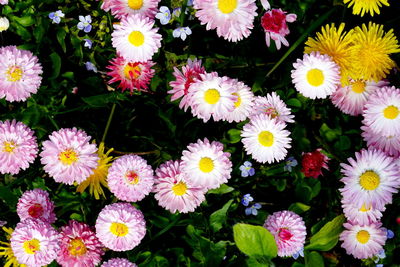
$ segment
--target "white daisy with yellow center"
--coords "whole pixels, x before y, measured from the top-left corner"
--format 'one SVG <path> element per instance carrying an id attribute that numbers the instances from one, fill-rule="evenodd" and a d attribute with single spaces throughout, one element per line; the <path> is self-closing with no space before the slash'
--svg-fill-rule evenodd
<path id="1" fill-rule="evenodd" d="M 342 201 L 342 206 L 344 215 L 345 215 L 348 220 L 361 225 L 365 225 L 374 222 L 380 221 L 382 214 L 385 210 L 385 207 L 381 210 L 373 208 L 371 205 L 367 205 L 363 204 L 360 208 L 356 206 L 352 203 L 352 200 L 344 199 Z"/>
<path id="2" fill-rule="evenodd" d="M 232 95 L 237 96 L 237 100 L 234 103 L 234 110 L 231 112 L 225 113 L 225 119 L 229 122 L 239 122 L 243 121 L 247 119 L 251 113 L 254 102 L 254 95 L 250 88 L 242 82 L 232 78 L 232 82 L 236 90 Z"/>
<path id="3" fill-rule="evenodd" d="M 110 4 L 110 8 L 111 12 L 116 18 L 121 19 L 129 15 L 135 15 L 135 14 L 139 15 L 153 19 L 157 11 L 157 7 L 160 0 L 112 0 Z"/>

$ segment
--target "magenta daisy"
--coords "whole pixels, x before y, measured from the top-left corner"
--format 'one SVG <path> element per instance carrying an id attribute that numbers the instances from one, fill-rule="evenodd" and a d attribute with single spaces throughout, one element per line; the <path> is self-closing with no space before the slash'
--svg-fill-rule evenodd
<path id="1" fill-rule="evenodd" d="M 267 218 L 263 226 L 268 229 L 274 237 L 278 248 L 278 256 L 283 257 L 287 256 L 291 256 L 302 249 L 303 249 L 305 241 L 306 235 L 306 229 L 305 224 L 303 220 L 300 216 L 295 213 L 290 211 L 285 210 L 283 211 L 275 212 Z"/>
<path id="2" fill-rule="evenodd" d="M 367 144 L 368 148 L 371 148 L 378 149 L 384 152 L 386 155 L 396 157 L 396 158 L 400 156 L 400 135 L 385 136 L 380 133 L 376 133 L 372 131 L 370 127 L 366 126 L 362 126 L 361 128 L 362 132 L 362 136 L 364 140 Z"/>
<path id="3" fill-rule="evenodd" d="M 340 70 L 338 65 L 333 61 L 331 57 L 327 55 L 323 55 L 318 52 L 311 52 L 311 54 L 304 54 L 303 59 L 297 59 L 296 63 L 293 63 L 294 69 L 291 73 L 292 81 L 295 86 L 296 90 L 306 97 L 313 99 L 320 98 L 325 98 L 333 94 L 340 83 Z"/>
<path id="4" fill-rule="evenodd" d="M 43 168 L 55 181 L 71 185 L 75 182 L 81 183 L 91 175 L 97 167 L 99 158 L 97 154 L 97 148 L 95 144 L 89 144 L 90 137 L 83 131 L 75 128 L 69 129 L 68 128 L 55 131 L 49 136 L 49 140 L 43 142 L 43 150 L 40 154 L 41 158 L 41 162 L 44 166 Z"/>
<path id="5" fill-rule="evenodd" d="M 397 192 L 400 185 L 400 173 L 396 164 L 393 158 L 387 156 L 381 151 L 372 149 L 368 150 L 363 149 L 355 154 L 356 159 L 348 158 L 349 164 L 341 163 L 341 171 L 344 177 L 340 180 L 345 184 L 344 188 L 339 189 L 345 199 L 351 201 L 359 210 L 363 205 L 367 207 L 371 206 L 372 208 L 382 210 L 385 205 L 392 202 L 392 194 Z"/>
<path id="6" fill-rule="evenodd" d="M 388 82 L 383 80 L 378 82 L 358 80 L 352 80 L 348 86 L 343 86 L 339 85 L 337 89 L 331 96 L 332 103 L 337 107 L 344 113 L 354 116 L 360 115 L 370 95 L 380 88 L 384 86 L 388 85 Z"/>
<path id="7" fill-rule="evenodd" d="M 28 218 L 28 219 L 18 223 L 11 236 L 11 245 L 14 255 L 20 264 L 25 264 L 29 266 L 42 266 L 50 264 L 57 256 L 60 248 L 59 245 L 59 234 L 51 225 L 42 221 Z"/>
<path id="8" fill-rule="evenodd" d="M 118 88 L 119 86 L 124 92 L 127 88 L 131 93 L 136 90 L 139 91 L 148 91 L 148 86 L 155 72 L 151 67 L 154 66 L 155 63 L 151 61 L 143 62 L 131 62 L 127 61 L 122 57 L 116 57 L 110 61 L 110 65 L 106 67 L 110 70 L 107 74 L 112 77 L 108 84 L 119 82 Z"/>
<path id="9" fill-rule="evenodd" d="M 136 267 L 138 266 L 134 263 L 133 263 L 126 259 L 122 258 L 113 258 L 103 263 L 100 267 Z"/>
<path id="10" fill-rule="evenodd" d="M 41 83 L 42 77 L 40 76 L 42 73 L 42 68 L 38 60 L 38 58 L 29 51 L 19 49 L 15 46 L 8 46 L 0 48 L 0 58 L 2 59 L 0 62 L 0 98 L 4 97 L 8 101 L 24 101 L 33 94 L 35 94 Z"/>
<path id="11" fill-rule="evenodd" d="M 341 234 L 339 239 L 343 242 L 341 246 L 346 250 L 347 254 L 352 255 L 358 259 L 366 259 L 374 256 L 382 250 L 387 238 L 387 233 L 385 229 L 381 227 L 381 223 L 373 223 L 362 226 L 350 222 L 342 224 L 344 225 L 345 229 Z"/>
<path id="12" fill-rule="evenodd" d="M 201 187 L 192 187 L 185 174 L 181 172 L 180 161 L 168 161 L 160 166 L 156 171 L 156 177 L 153 192 L 156 192 L 155 197 L 158 201 L 159 205 L 170 211 L 172 214 L 178 211 L 183 213 L 192 212 L 205 200 L 205 190 Z"/>
<path id="13" fill-rule="evenodd" d="M 142 200 L 147 195 L 151 192 L 154 182 L 154 174 L 151 166 L 147 164 L 147 161 L 136 155 L 124 155 L 114 161 L 109 169 L 107 179 L 110 191 L 119 199 L 125 201 L 134 202 Z"/>
<path id="14" fill-rule="evenodd" d="M 71 266 L 78 267 L 95 266 L 100 263 L 102 255 L 104 255 L 103 246 L 89 226 L 87 224 L 78 222 L 71 219 L 67 225 L 60 228 L 60 246 L 61 250 L 57 258 L 57 263 L 64 267 L 69 267 Z"/>
<path id="15" fill-rule="evenodd" d="M 257 7 L 254 0 L 194 0 L 193 4 L 196 11 L 196 16 L 200 21 L 202 25 L 207 24 L 205 29 L 210 30 L 217 29 L 217 35 L 229 41 L 236 42 L 248 37 L 253 29 L 253 23 L 254 19 L 257 15 L 256 11 Z"/>
<path id="16" fill-rule="evenodd" d="M 370 127 L 373 132 L 378 133 L 385 136 L 400 136 L 400 89 L 393 87 L 384 87 L 375 91 L 375 93 L 370 97 L 365 105 L 363 113 L 364 117 L 363 124 Z"/>
<path id="17" fill-rule="evenodd" d="M 176 79 L 168 84 L 173 88 L 167 92 L 170 94 L 172 94 L 171 101 L 174 101 L 182 97 L 181 102 L 180 100 L 179 108 L 186 110 L 190 105 L 190 98 L 189 89 L 191 84 L 198 79 L 200 79 L 200 74 L 205 74 L 205 70 L 201 63 L 201 60 L 193 59 L 195 60 L 188 59 L 187 65 L 183 66 L 181 72 L 178 68 L 174 67 L 174 71 L 173 74 Z"/>
<path id="18" fill-rule="evenodd" d="M 108 7 L 111 11 L 112 15 L 119 19 L 121 19 L 129 15 L 137 14 L 146 17 L 153 19 L 158 9 L 158 4 L 161 0 L 114 0 L 110 2 Z"/>
<path id="19" fill-rule="evenodd" d="M 254 102 L 254 95 L 250 88 L 242 82 L 241 82 L 236 79 L 229 79 L 235 89 L 234 96 L 237 96 L 237 99 L 234 103 L 234 110 L 231 112 L 225 113 L 224 118 L 226 120 L 229 122 L 240 122 L 246 120 L 249 116 L 252 111 L 253 106 Z"/>
<path id="20" fill-rule="evenodd" d="M 214 141 L 210 143 L 206 137 L 202 142 L 200 139 L 196 143 L 192 143 L 188 145 L 187 149 L 182 152 L 183 155 L 181 165 L 182 172 L 186 175 L 188 182 L 190 182 L 191 186 L 202 187 L 207 190 L 210 189 L 218 188 L 221 184 L 226 183 L 231 176 L 232 164 L 229 159 L 230 153 L 223 151 L 223 144 L 219 142 Z"/>
<path id="21" fill-rule="evenodd" d="M 18 201 L 17 208 L 17 213 L 21 221 L 22 221 L 28 218 L 39 219 L 50 224 L 55 222 L 56 218 L 54 211 L 54 203 L 50 200 L 48 192 L 37 188 L 29 191 L 25 191 Z"/>
<path id="22" fill-rule="evenodd" d="M 21 122 L 7 120 L 3 122 L 0 121 L 0 173 L 4 174 L 8 173 L 13 174 L 18 174 L 20 171 L 28 168 L 30 163 L 33 163 L 38 153 L 38 147 L 34 133 L 31 129 Z"/>
<path id="23" fill-rule="evenodd" d="M 128 203 L 116 203 L 105 206 L 100 213 L 96 221 L 96 235 L 99 239 L 106 247 L 115 251 L 126 251 L 132 249 L 138 245 L 146 234 L 146 224 L 142 212 Z"/>
<path id="24" fill-rule="evenodd" d="M 252 115 L 263 114 L 268 114 L 271 118 L 275 118 L 279 121 L 286 123 L 293 123 L 294 115 L 291 114 L 291 111 L 287 106 L 275 92 L 273 92 L 263 97 L 259 96 L 255 98 L 254 105 L 252 112 Z"/>
<path id="25" fill-rule="evenodd" d="M 290 142 L 291 144 L 290 132 L 285 129 L 285 123 L 279 121 L 275 118 L 271 118 L 269 115 L 263 114 L 259 114 L 251 117 L 250 122 L 244 125 L 241 135 L 243 137 L 242 142 L 247 154 L 252 156 L 252 158 L 261 163 L 265 163 L 266 162 L 271 163 L 282 160 L 287 156 L 287 149 L 291 147 Z"/>
<path id="26" fill-rule="evenodd" d="M 114 25 L 114 30 L 112 34 L 112 46 L 116 48 L 118 54 L 130 62 L 145 62 L 151 59 L 154 54 L 161 46 L 161 35 L 157 33 L 158 28 L 153 28 L 155 22 L 147 17 L 142 17 L 139 15 L 129 15 L 121 20 L 119 24 Z"/>
<path id="27" fill-rule="evenodd" d="M 358 208 L 354 205 L 352 200 L 344 199 L 342 199 L 342 206 L 344 214 L 348 220 L 349 221 L 353 222 L 356 224 L 363 225 L 367 225 L 371 223 L 379 222 L 382 216 L 382 212 L 386 211 L 384 206 L 381 211 L 380 210 L 372 208 L 372 206 L 364 205 L 363 204 L 361 208 Z"/>

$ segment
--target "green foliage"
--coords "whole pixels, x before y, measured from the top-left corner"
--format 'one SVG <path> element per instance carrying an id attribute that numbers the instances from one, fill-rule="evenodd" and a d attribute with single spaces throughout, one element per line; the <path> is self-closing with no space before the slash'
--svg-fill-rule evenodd
<path id="1" fill-rule="evenodd" d="M 344 215 L 339 215 L 329 222 L 324 225 L 317 233 L 312 236 L 310 240 L 310 244 L 305 247 L 306 250 L 311 250 L 328 251 L 335 247 L 338 241 L 339 236 L 343 229 L 342 226 L 345 220 Z"/>

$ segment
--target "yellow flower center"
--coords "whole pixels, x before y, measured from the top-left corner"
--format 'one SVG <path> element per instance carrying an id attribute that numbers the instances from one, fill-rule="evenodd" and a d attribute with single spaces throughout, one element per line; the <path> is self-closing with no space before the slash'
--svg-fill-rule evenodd
<path id="1" fill-rule="evenodd" d="M 389 119 L 393 119 L 397 118 L 397 117 L 399 114 L 400 113 L 398 108 L 395 106 L 391 105 L 391 106 L 386 107 L 383 112 L 385 118 Z"/>
<path id="2" fill-rule="evenodd" d="M 12 153 L 17 146 L 16 146 L 15 142 L 11 141 L 9 142 L 5 141 L 3 144 L 4 146 L 3 151 L 5 152 Z"/>
<path id="3" fill-rule="evenodd" d="M 71 149 L 67 149 L 59 154 L 59 160 L 65 165 L 70 165 L 77 161 L 78 159 L 78 155 L 75 151 Z"/>
<path id="4" fill-rule="evenodd" d="M 258 136 L 258 140 L 260 144 L 266 147 L 271 147 L 273 145 L 274 141 L 274 136 L 271 132 L 267 131 L 262 131 Z"/>
<path id="5" fill-rule="evenodd" d="M 211 172 L 214 168 L 214 164 L 212 159 L 208 157 L 202 157 L 199 163 L 199 167 L 201 171 L 207 173 Z"/>
<path id="6" fill-rule="evenodd" d="M 307 73 L 307 80 L 309 84 L 316 87 L 322 85 L 324 81 L 324 76 L 323 72 L 319 69 L 314 68 L 314 69 L 309 70 Z"/>
<path id="7" fill-rule="evenodd" d="M 366 190 L 373 190 L 377 188 L 379 186 L 380 182 L 380 178 L 378 174 L 377 174 L 373 171 L 366 171 L 360 176 L 360 180 L 359 182 L 362 188 Z"/>
<path id="8" fill-rule="evenodd" d="M 128 5 L 131 9 L 135 10 L 139 10 L 143 5 L 143 0 L 128 0 Z"/>
<path id="9" fill-rule="evenodd" d="M 28 240 L 23 243 L 23 247 L 26 253 L 29 254 L 34 254 L 38 251 L 40 250 L 40 241 L 36 239 L 30 239 L 32 240 Z"/>
<path id="10" fill-rule="evenodd" d="M 370 205 L 367 209 L 364 203 L 361 208 L 358 210 L 361 212 L 366 212 L 370 210 L 371 208 L 371 207 Z"/>
<path id="11" fill-rule="evenodd" d="M 365 230 L 362 230 L 357 233 L 356 237 L 358 241 L 359 242 L 363 244 L 367 243 L 369 240 L 370 236 L 369 232 Z"/>
<path id="12" fill-rule="evenodd" d="M 236 108 L 240 107 L 242 101 L 240 96 L 236 93 L 233 93 L 233 95 L 237 96 L 237 100 L 234 104 L 234 105 Z"/>
<path id="13" fill-rule="evenodd" d="M 179 182 L 178 184 L 175 184 L 172 188 L 173 193 L 178 196 L 182 196 L 182 195 L 186 194 L 187 189 L 187 185 L 183 182 Z"/>
<path id="14" fill-rule="evenodd" d="M 220 94 L 218 90 L 214 89 L 209 89 L 205 92 L 204 96 L 204 100 L 209 104 L 215 104 L 219 101 L 220 97 Z"/>
<path id="15" fill-rule="evenodd" d="M 129 230 L 127 226 L 125 224 L 121 223 L 119 223 L 113 222 L 110 227 L 110 232 L 115 235 L 118 236 L 122 237 L 128 234 Z"/>
<path id="16" fill-rule="evenodd" d="M 361 80 L 356 80 L 356 81 L 352 83 L 352 91 L 359 94 L 363 93 L 365 90 L 366 84 L 367 83 Z"/>
<path id="17" fill-rule="evenodd" d="M 16 82 L 20 80 L 22 78 L 23 72 L 21 68 L 17 66 L 12 66 L 8 68 L 6 72 L 7 80 L 11 82 Z"/>
<path id="18" fill-rule="evenodd" d="M 218 0 L 218 8 L 222 13 L 227 14 L 231 13 L 232 12 L 236 9 L 237 5 L 237 0 Z"/>
<path id="19" fill-rule="evenodd" d="M 83 241 L 79 238 L 75 238 L 70 241 L 68 249 L 71 255 L 74 256 L 81 256 L 87 253 L 87 249 Z"/>
<path id="20" fill-rule="evenodd" d="M 134 185 L 138 184 L 139 181 L 139 177 L 137 173 L 133 171 L 128 171 L 125 176 L 126 176 L 126 178 L 130 184 Z"/>
<path id="21" fill-rule="evenodd" d="M 141 72 L 141 69 L 138 63 L 128 63 L 124 68 L 124 74 L 127 79 L 136 79 L 140 76 Z"/>
<path id="22" fill-rule="evenodd" d="M 129 35 L 128 39 L 131 44 L 137 47 L 143 45 L 144 41 L 144 35 L 139 31 L 132 31 Z"/>

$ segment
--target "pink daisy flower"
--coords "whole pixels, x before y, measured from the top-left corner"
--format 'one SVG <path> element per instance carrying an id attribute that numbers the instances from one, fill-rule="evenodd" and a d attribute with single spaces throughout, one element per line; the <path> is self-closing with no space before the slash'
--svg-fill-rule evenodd
<path id="1" fill-rule="evenodd" d="M 354 116 L 360 115 L 370 95 L 380 88 L 384 86 L 388 85 L 388 82 L 383 80 L 378 82 L 358 80 L 352 80 L 348 86 L 343 86 L 339 84 L 337 89 L 331 96 L 332 103 L 337 107 L 344 113 Z"/>
<path id="2" fill-rule="evenodd" d="M 112 46 L 116 48 L 117 54 L 131 62 L 145 62 L 151 59 L 154 54 L 161 46 L 161 35 L 157 33 L 158 28 L 153 28 L 155 22 L 147 17 L 144 18 L 139 15 L 129 15 L 121 20 L 119 24 L 114 25 L 114 30 L 112 34 Z"/>
<path id="3" fill-rule="evenodd" d="M 128 203 L 116 203 L 105 206 L 100 213 L 96 221 L 96 235 L 99 239 L 106 247 L 115 251 L 126 251 L 132 249 L 138 245 L 146 234 L 146 223 L 142 212 Z"/>
<path id="4" fill-rule="evenodd" d="M 193 59 L 195 60 L 188 59 L 187 65 L 183 66 L 181 72 L 178 68 L 174 67 L 174 71 L 173 74 L 176 79 L 168 84 L 173 88 L 167 92 L 170 94 L 172 94 L 171 101 L 174 101 L 182 97 L 181 102 L 180 100 L 179 108 L 186 110 L 190 105 L 190 98 L 189 89 L 191 84 L 200 78 L 200 74 L 205 74 L 205 70 L 201 63 L 201 60 Z"/>
<path id="5" fill-rule="evenodd" d="M 90 137 L 83 131 L 75 128 L 69 129 L 68 128 L 55 131 L 49 136 L 49 140 L 43 142 L 43 150 L 40 154 L 41 158 L 41 162 L 44 166 L 43 168 L 55 181 L 71 185 L 75 182 L 80 183 L 87 179 L 92 174 L 98 165 L 99 158 L 97 154 L 97 148 L 95 144 L 89 144 Z"/>
<path id="6" fill-rule="evenodd" d="M 364 117 L 363 124 L 370 127 L 373 132 L 378 133 L 385 136 L 400 136 L 400 89 L 393 87 L 384 87 L 375 91 L 368 100 L 364 107 L 363 114 Z"/>
<path id="7" fill-rule="evenodd" d="M 261 19 L 261 24 L 264 29 L 265 33 L 265 38 L 266 44 L 269 48 L 271 39 L 275 41 L 276 47 L 278 50 L 281 48 L 281 44 L 286 45 L 284 46 L 289 46 L 289 44 L 285 37 L 287 35 L 290 33 L 289 29 L 286 22 L 294 22 L 297 18 L 296 14 L 285 14 L 288 13 L 279 9 L 273 9 L 266 12 Z"/>
<path id="8" fill-rule="evenodd" d="M 57 259 L 57 263 L 64 267 L 77 267 L 96 266 L 101 260 L 101 256 L 104 255 L 103 246 L 89 226 L 87 224 L 78 222 L 70 219 L 69 224 L 60 228 L 60 243 L 61 251 L 58 255 Z"/>
<path id="9" fill-rule="evenodd" d="M 113 78 L 107 83 L 112 84 L 110 83 L 120 82 L 118 86 L 120 88 L 124 91 L 128 88 L 131 93 L 136 90 L 141 91 L 148 91 L 148 86 L 155 72 L 151 67 L 155 65 L 155 63 L 151 61 L 143 62 L 131 62 L 127 61 L 122 57 L 116 57 L 110 61 L 110 65 L 106 67 L 110 70 L 107 74 Z"/>
<path id="10" fill-rule="evenodd" d="M 342 232 L 339 239 L 343 242 L 341 246 L 345 249 L 347 254 L 352 255 L 358 259 L 366 259 L 374 256 L 382 250 L 387 238 L 387 233 L 385 229 L 381 227 L 381 223 L 373 223 L 362 226 L 349 222 L 342 225 L 347 229 Z"/>
<path id="11" fill-rule="evenodd" d="M 364 205 L 360 208 L 358 208 L 354 205 L 352 200 L 350 199 L 342 199 L 342 206 L 345 217 L 346 216 L 347 220 L 355 223 L 356 224 L 363 225 L 367 225 L 371 223 L 379 222 L 382 216 L 382 212 L 386 211 L 384 206 L 381 210 L 375 209 L 370 206 L 366 206 Z"/>
<path id="12" fill-rule="evenodd" d="M 147 164 L 147 161 L 136 155 L 124 155 L 114 161 L 109 169 L 107 179 L 110 191 L 119 199 L 125 201 L 134 202 L 142 200 L 147 195 L 151 192 L 154 182 L 154 174 L 151 166 Z"/>
<path id="13" fill-rule="evenodd" d="M 210 30 L 217 29 L 217 35 L 229 41 L 236 42 L 248 37 L 253 29 L 253 23 L 254 19 L 257 15 L 256 11 L 257 7 L 254 0 L 239 0 L 235 1 L 227 0 L 194 0 L 193 5 L 196 10 L 196 16 L 200 21 L 202 25 L 207 24 L 205 29 Z"/>
<path id="14" fill-rule="evenodd" d="M 396 164 L 393 158 L 387 156 L 381 151 L 372 149 L 368 150 L 363 149 L 355 154 L 356 159 L 350 158 L 348 160 L 350 164 L 341 163 L 341 171 L 344 177 L 340 180 L 345 184 L 344 188 L 339 189 L 346 200 L 351 200 L 356 207 L 360 209 L 363 205 L 368 207 L 371 206 L 372 208 L 382 210 L 385 205 L 392 202 L 392 194 L 397 192 L 400 185 L 400 173 Z"/>
<path id="15" fill-rule="evenodd" d="M 28 168 L 30 163 L 33 163 L 38 153 L 38 147 L 34 133 L 31 129 L 21 122 L 7 120 L 3 122 L 0 121 L 0 173 L 4 174 L 8 173 L 13 174 L 18 174 L 20 170 L 24 170 Z"/>
<path id="16" fill-rule="evenodd" d="M 35 56 L 29 51 L 19 49 L 15 46 L 8 46 L 0 48 L 0 58 L 2 59 L 0 62 L 0 98 L 5 97 L 7 101 L 24 101 L 33 94 L 35 94 L 40 86 L 42 78 L 40 75 L 42 74 L 42 68 L 36 56 Z"/>
<path id="17" fill-rule="evenodd" d="M 25 264 L 30 267 L 48 265 L 56 258 L 60 248 L 59 245 L 59 234 L 51 225 L 42 221 L 28 218 L 28 219 L 18 223 L 11 236 L 11 247 L 14 255 L 20 264 Z"/>
<path id="18" fill-rule="evenodd" d="M 201 187 L 192 187 L 185 174 L 181 170 L 180 161 L 168 161 L 165 163 L 160 165 L 156 172 L 155 186 L 152 191 L 156 193 L 155 197 L 158 201 L 159 205 L 170 211 L 172 214 L 178 211 L 183 213 L 192 212 L 205 200 L 205 190 Z"/>
<path id="19" fill-rule="evenodd" d="M 102 9 L 107 12 L 110 11 L 111 6 L 114 0 L 103 0 L 102 2 L 101 9 Z"/>
<path id="20" fill-rule="evenodd" d="M 259 96 L 255 98 L 253 110 L 251 115 L 264 114 L 268 114 L 271 118 L 275 118 L 279 121 L 286 123 L 293 123 L 294 115 L 291 114 L 291 111 L 287 106 L 275 92 L 273 92 L 263 97 Z"/>
<path id="21" fill-rule="evenodd" d="M 122 258 L 113 258 L 109 260 L 108 261 L 103 263 L 100 267 L 136 267 L 138 266 L 134 263 L 133 263 L 126 259 Z"/>
<path id="22" fill-rule="evenodd" d="M 366 126 L 361 126 L 363 140 L 367 142 L 368 149 L 369 148 L 382 150 L 386 155 L 396 157 L 396 158 L 400 156 L 400 135 L 386 136 L 379 133 L 376 133 L 372 131 L 370 127 Z"/>
<path id="23" fill-rule="evenodd" d="M 224 120 L 227 120 L 229 122 L 240 122 L 246 120 L 249 116 L 251 114 L 254 102 L 254 95 L 250 88 L 242 82 L 241 82 L 236 79 L 229 79 L 235 89 L 233 95 L 237 97 L 237 99 L 234 103 L 234 109 L 232 112 L 228 112 L 224 114 Z"/>
<path id="24" fill-rule="evenodd" d="M 111 10 L 112 15 L 119 19 L 121 19 L 127 16 L 136 14 L 154 19 L 156 13 L 157 13 L 159 0 L 111 0 L 104 8 Z"/>
<path id="25" fill-rule="evenodd" d="M 305 224 L 301 217 L 295 213 L 290 211 L 285 210 L 283 211 L 275 212 L 267 218 L 263 226 L 268 229 L 274 237 L 278 248 L 278 256 L 283 257 L 287 256 L 291 256 L 302 249 L 304 246 L 306 235 L 306 229 Z"/>
<path id="26" fill-rule="evenodd" d="M 230 153 L 223 151 L 223 144 L 219 142 L 214 141 L 210 143 L 206 137 L 202 142 L 200 139 L 195 143 L 188 144 L 187 150 L 182 151 L 182 161 L 180 166 L 182 171 L 186 175 L 188 183 L 190 181 L 191 186 L 202 187 L 207 190 L 210 189 L 218 188 L 221 184 L 226 183 L 231 176 L 232 164 L 229 159 Z"/>
<path id="27" fill-rule="evenodd" d="M 39 219 L 50 224 L 55 222 L 56 218 L 54 211 L 54 203 L 50 200 L 48 192 L 41 189 L 36 188 L 36 189 L 25 191 L 18 201 L 17 208 L 17 213 L 21 221 L 22 221 L 28 218 Z"/>

